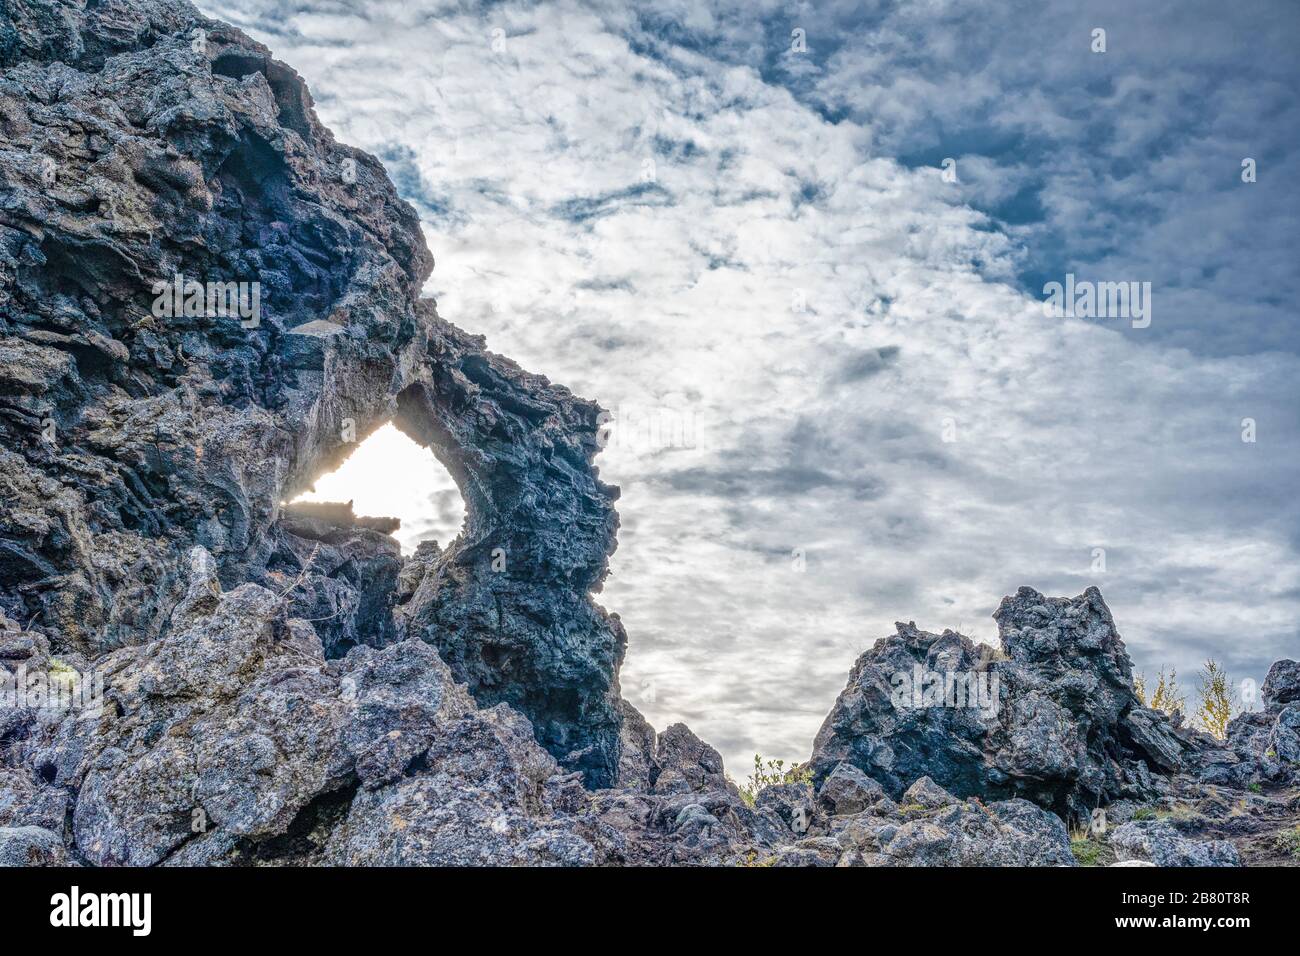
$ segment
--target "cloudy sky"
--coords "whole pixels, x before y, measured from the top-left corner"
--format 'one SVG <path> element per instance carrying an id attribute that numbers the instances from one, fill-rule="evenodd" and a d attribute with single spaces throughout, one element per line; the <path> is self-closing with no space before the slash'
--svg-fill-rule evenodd
<path id="1" fill-rule="evenodd" d="M 1140 670 L 1176 667 L 1187 690 L 1206 655 L 1259 682 L 1272 659 L 1300 654 L 1300 394 L 1296 62 L 1300 9 L 1293 1 L 783 2 L 760 0 L 504 3 L 206 0 L 204 9 L 243 28 L 303 74 L 338 138 L 376 153 L 420 216 L 438 264 L 427 288 L 448 320 L 488 338 L 490 347 L 606 406 L 616 417 L 601 476 L 622 486 L 620 545 L 601 602 L 621 614 L 631 636 L 623 692 L 659 727 L 683 719 L 743 777 L 754 752 L 800 760 L 857 656 L 901 620 L 994 640 L 993 609 L 1023 583 L 1059 596 L 1100 585 Z M 1151 326 L 1119 318 L 1048 318 L 1041 307 L 1045 282 L 1079 280 L 1151 282 Z M 447 538 L 460 502 L 433 462 L 413 457 L 383 497 L 418 532 Z M 1256 182 L 1243 182 L 1243 159 L 1253 159 Z"/>

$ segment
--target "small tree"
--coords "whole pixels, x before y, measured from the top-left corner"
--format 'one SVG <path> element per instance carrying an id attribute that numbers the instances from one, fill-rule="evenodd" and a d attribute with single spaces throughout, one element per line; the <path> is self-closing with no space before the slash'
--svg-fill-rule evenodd
<path id="1" fill-rule="evenodd" d="M 1134 689 L 1136 695 L 1143 706 L 1149 706 L 1147 696 L 1144 674 L 1139 672 L 1134 678 Z"/>
<path id="2" fill-rule="evenodd" d="M 1231 698 L 1231 683 L 1226 671 L 1212 659 L 1208 659 L 1203 667 L 1198 683 L 1198 690 L 1200 701 L 1195 717 L 1207 732 L 1220 739 L 1226 738 L 1227 725 L 1233 714 Z"/>
<path id="3" fill-rule="evenodd" d="M 1177 681 L 1176 669 L 1170 668 L 1168 676 L 1162 667 L 1158 673 L 1158 680 L 1149 705 L 1153 709 L 1160 710 L 1171 715 L 1177 712 L 1186 711 L 1186 698 L 1181 693 Z"/>

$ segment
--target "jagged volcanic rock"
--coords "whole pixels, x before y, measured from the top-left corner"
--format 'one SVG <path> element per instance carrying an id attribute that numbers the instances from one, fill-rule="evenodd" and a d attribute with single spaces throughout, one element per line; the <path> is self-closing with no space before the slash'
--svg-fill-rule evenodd
<path id="1" fill-rule="evenodd" d="M 847 686 L 817 736 L 810 768 L 819 784 L 844 760 L 879 782 L 895 799 L 920 776 L 928 776 L 958 796 L 994 799 L 1020 796 L 1064 814 L 1077 815 L 1121 797 L 1149 800 L 1167 790 L 1167 776 L 1181 769 L 1198 736 L 1177 727 L 1165 714 L 1145 708 L 1134 693 L 1131 664 L 1102 595 L 1093 587 L 1075 599 L 1047 598 L 1031 588 L 1021 588 L 1015 596 L 1005 598 L 994 616 L 999 626 L 1002 654 L 949 630 L 938 636 L 899 623 L 897 635 L 883 639 L 856 661 Z M 930 686 L 941 690 L 937 697 L 924 696 Z M 955 689 L 943 696 L 945 680 Z M 992 696 L 981 702 L 977 688 Z"/>
<path id="2" fill-rule="evenodd" d="M 485 350 L 483 341 L 444 325 L 416 382 L 399 394 L 396 424 L 421 443 L 430 445 L 460 485 L 468 514 L 461 535 L 429 565 L 395 615 L 400 632 L 432 642 L 480 702 L 508 702 L 531 718 L 541 741 L 567 767 L 582 769 L 593 786 L 615 781 L 619 764 L 620 706 L 617 679 L 627 640 L 619 619 L 592 603 L 589 594 L 601 587 L 617 537 L 616 489 L 600 482 L 591 463 L 596 452 L 599 408 Z"/>
<path id="3" fill-rule="evenodd" d="M 316 119 L 304 82 L 257 43 L 178 0 L 89 5 L 59 0 L 14 0 L 0 10 L 0 486 L 0 610 L 48 639 L 58 658 L 80 668 L 116 649 L 167 639 L 188 583 L 187 554 L 197 544 L 211 554 L 223 588 L 251 581 L 276 592 L 294 584 L 294 613 L 317 624 L 328 656 L 415 636 L 436 645 L 480 701 L 510 703 L 528 715 L 549 751 L 596 786 L 613 782 L 620 758 L 617 671 L 626 641 L 619 623 L 592 604 L 616 538 L 615 491 L 595 477 L 598 408 L 486 351 L 483 341 L 448 326 L 419 292 L 433 265 L 415 217 L 372 157 L 338 143 Z M 365 435 L 389 418 L 433 450 L 461 484 L 469 513 L 463 537 L 422 564 L 396 621 L 390 584 L 403 570 L 391 546 L 357 528 L 324 531 L 284 520 L 281 504 L 341 461 Z"/>
<path id="4" fill-rule="evenodd" d="M 103 694 L 96 708 L 6 707 L 4 769 L 0 773 L 0 862 L 55 863 L 66 859 L 93 865 L 433 865 L 726 863 L 745 853 L 770 853 L 789 833 L 775 815 L 751 808 L 721 773 L 721 758 L 680 724 L 654 739 L 646 759 L 654 777 L 645 787 L 591 792 L 537 743 L 532 723 L 506 703 L 481 708 L 430 644 L 411 637 L 380 649 L 358 644 L 342 658 L 328 659 L 311 624 L 293 616 L 291 596 L 250 582 L 223 592 L 207 555 L 196 547 L 189 584 L 166 638 L 116 649 L 99 661 Z M 5 618 L 1 648 L 8 663 L 48 671 L 53 660 L 41 634 L 22 631 Z"/>
<path id="5" fill-rule="evenodd" d="M 396 529 L 395 519 L 357 518 L 348 503 L 323 506 L 289 505 L 279 524 L 278 547 L 268 560 L 268 571 L 293 584 L 285 585 L 291 602 L 291 615 L 312 623 L 321 640 L 327 657 L 341 657 L 359 643 L 381 648 L 397 638 L 392 616 L 399 576 L 404 566 L 398 543 L 386 531 Z"/>
<path id="6" fill-rule="evenodd" d="M 153 643 L 120 648 L 101 663 L 108 680 L 100 713 L 29 711 L 23 739 L 10 743 L 19 765 L 32 771 L 27 788 L 61 797 L 71 817 L 71 843 L 78 858 L 93 865 L 178 863 L 317 862 L 324 856 L 352 865 L 391 862 L 526 862 L 532 858 L 521 848 L 536 831 L 554 831 L 539 788 L 561 772 L 553 759 L 535 743 L 527 719 L 504 708 L 480 711 L 431 646 L 415 639 L 376 649 L 361 645 L 339 660 L 327 661 L 311 625 L 290 617 L 287 597 L 250 583 L 221 594 L 213 579 L 199 579 L 191 591 L 211 598 L 182 607 L 174 633 Z M 396 806 L 367 822 L 367 816 L 410 790 L 454 790 L 459 798 L 434 801 L 408 834 L 396 835 Z M 416 846 L 416 828 L 434 847 Z M 196 559 L 196 576 L 208 564 Z"/>
<path id="7" fill-rule="evenodd" d="M 1117 828 L 1109 838 L 1109 845 L 1115 850 L 1120 861 L 1147 861 L 1159 866 L 1193 866 L 1234 867 L 1240 865 L 1239 855 L 1232 843 L 1223 840 L 1197 841 L 1181 836 L 1172 824 L 1165 820 L 1130 821 Z"/>

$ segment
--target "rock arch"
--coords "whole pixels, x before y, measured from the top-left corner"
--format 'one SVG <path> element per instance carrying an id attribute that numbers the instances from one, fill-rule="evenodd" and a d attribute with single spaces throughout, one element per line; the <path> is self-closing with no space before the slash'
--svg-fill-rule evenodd
<path id="1" fill-rule="evenodd" d="M 90 7 L 57 36 L 21 18 L 0 57 L 0 95 L 16 108 L 0 112 L 0 133 L 27 158 L 3 171 L 7 201 L 0 215 L 0 480 L 11 503 L 0 529 L 0 611 L 46 634 L 58 653 L 85 661 L 164 636 L 186 591 L 191 548 L 207 549 L 224 589 L 255 581 L 284 596 L 335 656 L 360 643 L 383 645 L 409 632 L 435 646 L 482 702 L 510 701 L 526 714 L 549 751 L 596 786 L 612 782 L 618 760 L 618 672 L 625 641 L 620 623 L 592 602 L 616 539 L 615 489 L 600 483 L 594 465 L 597 407 L 485 350 L 483 341 L 449 326 L 419 291 L 434 266 L 414 210 L 399 198 L 377 159 L 340 144 L 317 121 L 304 82 L 254 41 L 182 3 L 142 2 L 129 10 Z M 390 419 L 434 451 L 460 484 L 470 517 L 464 539 L 443 553 L 420 553 L 407 562 L 361 528 L 296 530 L 280 503 L 346 458 L 354 439 Z M 154 317 L 150 287 L 178 276 L 203 282 L 258 281 L 261 319 L 251 327 L 230 316 Z M 38 128 L 74 124 L 106 145 L 93 158 Z M 339 569 L 351 562 L 371 591 L 340 604 Z M 124 33 L 113 17 L 129 18 L 131 42 L 111 51 L 93 38 Z M 51 68 L 60 71 L 60 115 L 51 117 L 46 90 Z M 68 284 L 69 256 L 95 281 Z M 324 571 L 308 559 L 330 549 L 339 566 Z M 107 96 L 120 108 L 107 120 L 95 106 Z"/>
<path id="2" fill-rule="evenodd" d="M 400 631 L 435 644 L 458 680 L 466 681 L 480 703 L 508 702 L 533 720 L 539 740 L 565 765 L 582 771 L 592 785 L 610 785 L 618 772 L 620 716 L 617 675 L 627 638 L 618 618 L 596 605 L 589 596 L 601 587 L 616 543 L 618 490 L 600 481 L 594 465 L 600 408 L 484 349 L 483 339 L 468 335 L 435 317 L 431 304 L 423 304 L 433 332 L 429 355 L 412 384 L 398 394 L 394 423 L 415 440 L 430 447 L 459 484 L 468 514 L 464 530 L 446 551 L 420 569 L 412 595 L 396 610 Z"/>

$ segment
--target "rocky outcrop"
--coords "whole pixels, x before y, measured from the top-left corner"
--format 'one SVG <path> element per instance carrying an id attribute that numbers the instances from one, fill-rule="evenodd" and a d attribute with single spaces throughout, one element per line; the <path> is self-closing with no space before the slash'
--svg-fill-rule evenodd
<path id="1" fill-rule="evenodd" d="M 483 342 L 446 324 L 419 292 L 433 265 L 416 218 L 373 157 L 340 144 L 318 122 L 302 79 L 259 44 L 177 0 L 88 5 L 62 0 L 13 0 L 0 11 L 0 475 L 7 503 L 0 520 L 0 610 L 47 637 L 59 658 L 80 669 L 116 650 L 168 639 L 187 586 L 190 548 L 202 546 L 226 590 L 250 581 L 274 593 L 292 586 L 293 614 L 314 624 L 329 658 L 415 636 L 436 646 L 479 701 L 509 703 L 530 717 L 549 751 L 595 786 L 613 782 L 619 762 L 618 670 L 625 640 L 620 624 L 591 603 L 614 545 L 616 492 L 595 476 L 598 408 L 486 351 Z M 469 512 L 464 534 L 447 549 L 424 554 L 399 603 L 393 583 L 405 570 L 381 528 L 327 516 L 288 518 L 280 505 L 341 461 L 368 432 L 389 419 L 432 448 L 460 483 Z"/>
<path id="2" fill-rule="evenodd" d="M 1169 775 L 1178 772 L 1200 741 L 1160 712 L 1143 707 L 1134 690 L 1131 664 L 1107 607 L 1095 587 L 1074 599 L 1048 598 L 1028 587 L 1005 599 L 994 616 L 999 626 L 1001 653 L 949 630 L 938 636 L 901 623 L 897 634 L 877 642 L 854 666 L 846 687 L 816 737 L 810 768 L 820 784 L 844 761 L 880 783 L 896 799 L 916 779 L 926 775 L 956 795 L 988 800 L 1021 797 L 1069 816 L 1086 815 L 1092 808 L 1126 797 L 1148 801 L 1167 791 Z"/>
<path id="3" fill-rule="evenodd" d="M 435 643 L 457 676 L 482 703 L 507 702 L 530 717 L 543 744 L 566 766 L 582 770 L 591 785 L 610 785 L 618 776 L 621 720 L 617 676 L 627 639 L 619 619 L 595 605 L 589 595 L 601 587 L 615 543 L 617 489 L 601 483 L 591 462 L 596 452 L 599 408 L 485 350 L 483 340 L 447 327 L 430 349 L 418 380 L 398 395 L 397 426 L 432 448 L 460 485 L 468 513 L 462 533 L 428 566 L 396 613 L 398 632 Z"/>
<path id="4" fill-rule="evenodd" d="M 1263 710 L 1243 713 L 1229 721 L 1226 740 L 1199 755 L 1199 778 L 1202 782 L 1242 788 L 1267 784 L 1300 786 L 1300 664 L 1292 660 L 1279 660 L 1271 666 L 1262 688 Z"/>
<path id="5" fill-rule="evenodd" d="M 362 645 L 331 661 L 309 623 L 290 617 L 289 597 L 250 583 L 221 594 L 208 580 L 192 590 L 211 593 L 212 601 L 186 608 L 175 631 L 163 640 L 114 650 L 99 665 L 106 676 L 102 704 L 93 710 L 27 709 L 21 734 L 11 734 L 10 761 L 28 772 L 19 783 L 27 807 L 10 809 L 11 824 L 62 824 L 66 812 L 71 848 L 81 863 L 118 865 L 334 862 L 349 865 L 444 863 L 594 862 L 594 852 L 556 807 L 566 799 L 586 799 L 578 774 L 566 774 L 536 742 L 527 719 L 503 705 L 481 710 L 430 645 L 411 638 L 378 650 Z"/>
<path id="6" fill-rule="evenodd" d="M 35 621 L 62 649 L 92 655 L 162 635 L 185 579 L 184 558 L 194 543 L 209 550 L 227 587 L 264 574 L 281 500 L 347 451 L 344 419 L 361 431 L 392 413 L 396 393 L 421 355 L 415 297 L 432 264 L 412 210 L 398 199 L 377 161 L 337 143 L 315 120 L 302 81 L 247 38 L 179 3 L 93 5 L 19 2 L 6 7 L 0 81 L 0 251 L 5 374 L 0 469 L 15 501 L 5 514 L 6 587 L 0 599 L 12 617 Z M 338 327 L 325 369 L 304 368 L 292 358 L 299 327 L 327 317 Z M 215 283 L 245 283 L 232 300 Z"/>
<path id="7" fill-rule="evenodd" d="M 1004 801 L 1022 798 L 1087 832 L 1080 840 L 1080 858 L 1112 860 L 1119 864 L 1173 866 L 1295 863 L 1294 854 L 1280 844 L 1300 805 L 1300 758 L 1294 735 L 1300 697 L 1300 668 L 1288 660 L 1275 662 L 1263 686 L 1264 709 L 1233 718 L 1224 742 L 1185 725 L 1181 717 L 1143 707 L 1133 687 L 1132 666 L 1109 611 L 1096 588 L 1072 599 L 1048 598 L 1028 587 L 1002 602 L 997 612 L 1001 649 L 978 645 L 951 630 L 937 636 L 900 623 L 897 634 L 879 641 L 855 663 L 848 682 L 817 737 L 809 765 L 824 809 L 912 803 L 930 809 L 946 800 Z"/>
<path id="8" fill-rule="evenodd" d="M 190 561 L 193 576 L 168 637 L 115 650 L 98 661 L 98 684 L 80 707 L 7 707 L 0 793 L 0 847 L 6 860 L 53 863 L 65 857 L 90 865 L 573 865 L 724 864 L 749 854 L 770 853 L 791 833 L 776 815 L 749 806 L 723 774 L 719 755 L 680 724 L 651 737 L 645 784 L 591 792 L 538 744 L 532 723 L 509 705 L 480 706 L 430 643 L 409 637 L 380 649 L 361 644 L 330 660 L 311 624 L 293 616 L 292 596 L 247 583 L 223 592 L 201 550 Z M 40 634 L 6 630 L 7 663 L 48 673 L 54 660 Z"/>

